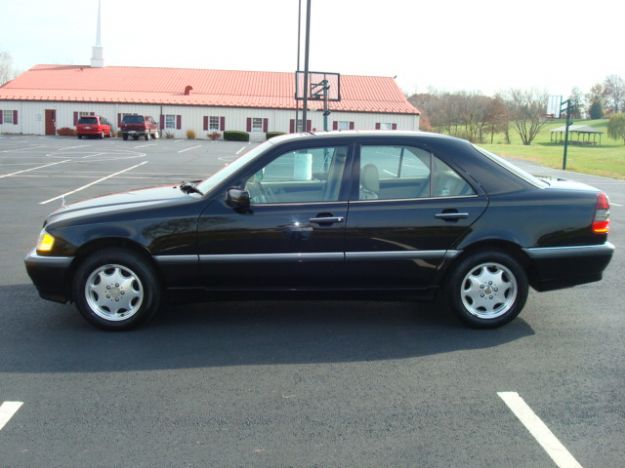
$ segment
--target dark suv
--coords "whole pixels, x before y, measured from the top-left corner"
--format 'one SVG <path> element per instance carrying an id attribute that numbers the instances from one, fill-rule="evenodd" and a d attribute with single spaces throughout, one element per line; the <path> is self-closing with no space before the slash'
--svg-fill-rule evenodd
<path id="1" fill-rule="evenodd" d="M 146 141 L 152 138 L 158 138 L 158 126 L 152 117 L 135 114 L 128 114 L 123 117 L 120 127 L 123 139 L 127 140 L 129 136 L 136 140 L 140 137 L 144 137 Z"/>

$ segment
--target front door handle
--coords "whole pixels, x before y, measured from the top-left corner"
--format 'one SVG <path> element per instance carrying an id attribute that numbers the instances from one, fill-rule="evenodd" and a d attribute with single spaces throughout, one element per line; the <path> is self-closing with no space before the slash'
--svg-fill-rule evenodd
<path id="1" fill-rule="evenodd" d="M 468 217 L 470 213 L 464 212 L 459 212 L 453 211 L 455 212 L 446 212 L 436 213 L 435 216 L 436 218 L 445 220 L 446 221 L 455 221 L 459 219 L 463 219 Z"/>
<path id="2" fill-rule="evenodd" d="M 344 217 L 338 216 L 329 216 L 325 217 L 314 217 L 309 219 L 309 222 L 312 223 L 323 225 L 324 224 L 330 224 L 341 223 L 344 221 Z"/>

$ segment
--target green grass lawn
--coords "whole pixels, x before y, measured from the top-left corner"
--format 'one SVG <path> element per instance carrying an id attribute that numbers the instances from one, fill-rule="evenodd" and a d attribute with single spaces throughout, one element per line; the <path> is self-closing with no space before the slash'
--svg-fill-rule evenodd
<path id="1" fill-rule="evenodd" d="M 625 179 L 625 146 L 622 141 L 610 139 L 607 135 L 607 119 L 595 120 L 575 121 L 575 124 L 592 126 L 604 132 L 601 138 L 601 144 L 580 146 L 575 144 L 568 145 L 567 169 L 579 172 Z M 499 155 L 532 161 L 545 166 L 561 169 L 563 156 L 563 144 L 550 143 L 550 131 L 555 128 L 564 126 L 565 120 L 556 120 L 545 125 L 530 146 L 522 145 L 518 134 L 512 123 L 510 129 L 511 144 L 505 144 L 504 134 L 495 134 L 493 144 L 490 144 L 490 135 L 486 135 L 485 139 L 488 143 L 479 145 Z"/>

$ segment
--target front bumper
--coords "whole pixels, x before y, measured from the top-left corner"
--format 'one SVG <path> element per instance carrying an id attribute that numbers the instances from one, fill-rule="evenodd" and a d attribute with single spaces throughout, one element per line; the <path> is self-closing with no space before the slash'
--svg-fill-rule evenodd
<path id="1" fill-rule="evenodd" d="M 68 281 L 70 278 L 69 271 L 74 257 L 45 256 L 39 255 L 34 248 L 24 259 L 27 272 L 37 289 L 41 297 L 45 299 L 64 303 L 70 300 L 70 286 Z"/>
<path id="2" fill-rule="evenodd" d="M 602 244 L 578 246 L 530 248 L 524 250 L 531 261 L 530 279 L 533 287 L 539 291 L 548 291 L 601 280 L 603 272 L 611 260 L 615 247 L 609 241 Z"/>

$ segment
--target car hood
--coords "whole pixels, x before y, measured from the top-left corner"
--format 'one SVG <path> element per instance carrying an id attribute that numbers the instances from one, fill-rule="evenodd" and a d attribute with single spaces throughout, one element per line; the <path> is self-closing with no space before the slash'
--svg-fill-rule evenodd
<path id="1" fill-rule="evenodd" d="M 115 211 L 116 212 L 125 211 L 158 204 L 166 204 L 178 201 L 191 201 L 196 200 L 200 196 L 194 194 L 190 195 L 183 192 L 178 188 L 178 185 L 165 185 L 110 194 L 89 199 L 68 205 L 64 206 L 50 214 L 46 222 L 47 223 L 83 216 L 104 214 Z"/>

